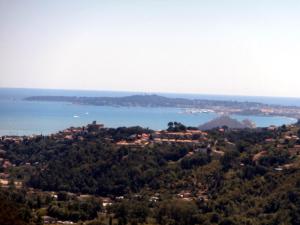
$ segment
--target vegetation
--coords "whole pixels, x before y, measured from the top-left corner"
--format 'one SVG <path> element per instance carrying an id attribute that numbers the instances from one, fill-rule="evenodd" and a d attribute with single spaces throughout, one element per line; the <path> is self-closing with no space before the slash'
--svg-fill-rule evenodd
<path id="1" fill-rule="evenodd" d="M 9 188 L 1 188 L 0 199 L 0 224 L 41 224 L 43 216 L 49 216 L 59 220 L 66 220 L 75 222 L 90 221 L 89 224 L 157 224 L 161 225 L 232 224 L 266 224 L 300 224 L 300 182 L 298 138 L 299 125 L 288 127 L 234 130 L 230 129 L 215 129 L 208 132 L 206 140 L 202 140 L 200 144 L 193 144 L 182 142 L 157 142 L 153 140 L 154 131 L 138 127 L 112 129 L 106 128 L 91 132 L 84 132 L 74 135 L 71 140 L 54 136 L 40 136 L 33 138 L 25 138 L 20 142 L 2 140 L 1 144 L 6 153 L 5 158 L 16 166 L 2 171 L 9 173 L 12 181 Z M 120 140 L 130 141 L 144 134 L 149 135 L 149 144 L 141 147 L 135 146 L 117 145 Z M 178 122 L 170 122 L 166 132 L 187 132 L 188 128 Z M 14 187 L 14 181 L 22 181 L 25 185 L 21 188 Z"/>

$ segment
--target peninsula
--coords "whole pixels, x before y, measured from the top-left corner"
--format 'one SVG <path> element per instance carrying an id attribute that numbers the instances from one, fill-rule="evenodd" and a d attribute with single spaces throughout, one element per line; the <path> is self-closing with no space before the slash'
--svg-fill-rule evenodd
<path id="1" fill-rule="evenodd" d="M 44 101 L 67 102 L 74 104 L 105 106 L 128 107 L 171 107 L 187 109 L 196 109 L 187 111 L 190 112 L 215 112 L 220 114 L 233 115 L 231 114 L 248 115 L 271 116 L 282 116 L 291 117 L 299 119 L 300 117 L 300 107 L 294 106 L 290 106 L 272 105 L 255 102 L 226 101 L 215 100 L 199 99 L 175 98 L 171 98 L 158 95 L 130 95 L 132 96 L 116 97 L 88 97 L 66 96 L 33 96 L 25 98 L 26 101 Z"/>

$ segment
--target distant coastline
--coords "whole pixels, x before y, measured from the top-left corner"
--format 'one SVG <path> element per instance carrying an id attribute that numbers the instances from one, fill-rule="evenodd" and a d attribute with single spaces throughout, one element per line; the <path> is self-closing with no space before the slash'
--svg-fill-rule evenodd
<path id="1" fill-rule="evenodd" d="M 96 120 L 104 124 L 108 127 L 127 127 L 139 125 L 156 130 L 164 129 L 166 125 L 169 121 L 178 121 L 183 123 L 188 126 L 198 126 L 208 122 L 222 115 L 222 110 L 210 110 L 206 107 L 189 108 L 181 107 L 178 108 L 169 106 L 165 107 L 127 107 L 101 106 L 85 104 L 72 104 L 71 102 L 41 101 L 24 101 L 23 99 L 32 96 L 63 96 L 70 97 L 74 96 L 83 97 L 123 97 L 135 95 L 145 95 L 145 93 L 131 92 L 88 91 L 66 90 L 34 89 L 10 88 L 0 88 L 0 135 L 31 135 L 50 134 L 71 126 L 82 126 L 94 120 Z M 158 93 L 160 96 L 172 99 L 207 99 L 208 101 L 225 102 L 256 102 L 265 105 L 278 105 L 284 108 L 284 104 L 300 106 L 300 100 L 296 99 L 251 97 L 241 96 L 198 95 L 186 94 Z M 267 127 L 271 125 L 280 126 L 284 124 L 292 124 L 298 121 L 291 116 L 253 115 L 242 115 L 234 113 L 229 116 L 241 122 L 247 119 L 252 121 L 259 127 Z"/>
<path id="2" fill-rule="evenodd" d="M 296 106 L 286 106 L 266 104 L 255 102 L 227 101 L 216 100 L 198 99 L 177 98 L 173 98 L 152 94 L 154 95 L 133 95 L 121 97 L 89 97 L 67 96 L 33 96 L 25 98 L 24 100 L 29 101 L 63 102 L 68 102 L 74 104 L 102 106 L 127 107 L 170 107 L 179 108 L 194 109 L 198 112 L 205 110 L 206 111 L 215 112 L 222 115 L 230 115 L 261 116 L 278 116 L 289 117 L 299 119 L 300 117 L 300 107 Z"/>
<path id="3" fill-rule="evenodd" d="M 271 105 L 292 106 L 296 106 L 300 107 L 300 97 L 294 97 L 272 96 L 259 96 L 235 95 L 231 95 L 196 93 L 185 93 L 163 92 L 153 92 L 131 91 L 127 91 L 123 90 L 119 91 L 115 90 L 94 90 L 72 89 L 58 89 L 34 88 L 0 87 L 0 99 L 6 97 L 14 95 L 19 99 L 32 96 L 60 96 L 99 97 L 121 97 L 133 95 L 155 94 L 167 97 L 174 98 L 199 99 L 201 99 L 227 101 L 250 102 L 256 102 Z"/>

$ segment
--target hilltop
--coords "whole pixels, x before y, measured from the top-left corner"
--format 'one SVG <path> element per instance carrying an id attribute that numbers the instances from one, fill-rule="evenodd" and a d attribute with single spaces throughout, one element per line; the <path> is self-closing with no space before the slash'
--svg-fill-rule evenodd
<path id="1" fill-rule="evenodd" d="M 248 120 L 245 120 L 241 122 L 228 116 L 221 116 L 206 123 L 199 126 L 199 129 L 202 130 L 208 130 L 216 128 L 220 128 L 225 127 L 233 129 L 239 129 L 250 128 L 254 128 L 255 126 L 256 125 L 252 122 Z"/>

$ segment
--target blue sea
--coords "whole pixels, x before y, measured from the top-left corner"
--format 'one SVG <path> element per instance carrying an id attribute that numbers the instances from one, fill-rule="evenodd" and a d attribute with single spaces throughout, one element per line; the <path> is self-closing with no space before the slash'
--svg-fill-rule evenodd
<path id="1" fill-rule="evenodd" d="M 189 126 L 198 126 L 219 116 L 214 113 L 190 114 L 181 114 L 182 109 L 174 108 L 156 108 L 134 107 L 121 107 L 99 106 L 78 105 L 60 102 L 36 102 L 22 101 L 26 97 L 38 95 L 71 96 L 126 96 L 134 94 L 144 94 L 146 93 L 130 92 L 94 91 L 62 90 L 28 89 L 0 88 L 0 136 L 7 135 L 17 135 L 48 134 L 53 133 L 71 126 L 83 126 L 95 120 L 100 123 L 102 123 L 107 127 L 132 126 L 137 125 L 157 130 L 161 129 L 165 129 L 169 121 L 177 121 Z M 245 96 L 198 95 L 194 94 L 177 94 L 155 93 L 168 97 L 175 97 L 194 98 L 216 100 L 243 101 L 249 101 L 281 105 L 300 106 L 300 99 L 294 98 L 249 97 Z M 241 116 L 235 115 L 232 117 L 240 120 L 249 119 L 255 122 L 258 127 L 265 127 L 271 125 L 291 124 L 297 121 L 293 118 L 281 117 L 247 116 Z"/>

